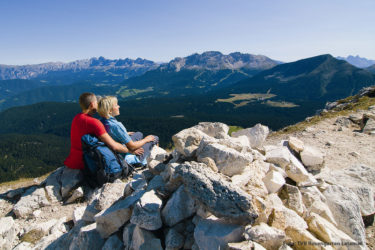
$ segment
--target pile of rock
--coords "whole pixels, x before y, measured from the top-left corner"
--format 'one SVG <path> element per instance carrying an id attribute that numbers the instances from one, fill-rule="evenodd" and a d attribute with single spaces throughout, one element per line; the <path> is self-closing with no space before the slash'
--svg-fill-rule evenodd
<path id="1" fill-rule="evenodd" d="M 226 124 L 205 122 L 184 130 L 172 137 L 176 149 L 170 154 L 155 146 L 148 163 L 148 169 L 138 173 L 128 180 L 105 184 L 101 189 L 90 190 L 80 185 L 82 177 L 78 171 L 61 168 L 52 173 L 41 186 L 28 188 L 12 209 L 16 220 L 9 216 L 1 218 L 0 245 L 5 248 L 14 247 L 22 236 L 31 232 L 38 232 L 43 236 L 37 243 L 20 243 L 15 249 L 216 249 L 320 249 L 324 248 L 343 249 L 365 249 L 365 223 L 371 222 L 375 214 L 374 207 L 375 170 L 364 165 L 325 174 L 319 173 L 324 166 L 324 153 L 292 137 L 278 145 L 262 146 L 270 130 L 260 124 L 228 135 L 229 128 Z M 78 202 L 69 223 L 63 218 L 17 232 L 15 225 L 23 218 L 29 218 L 42 206 L 48 206 L 64 200 L 64 204 Z"/>

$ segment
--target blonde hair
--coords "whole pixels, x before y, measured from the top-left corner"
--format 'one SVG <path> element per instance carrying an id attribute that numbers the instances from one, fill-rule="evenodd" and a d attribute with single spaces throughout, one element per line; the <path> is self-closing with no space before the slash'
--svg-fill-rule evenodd
<path id="1" fill-rule="evenodd" d="M 100 116 L 105 118 L 109 118 L 110 114 L 111 113 L 114 106 L 118 101 L 116 97 L 114 96 L 105 96 L 101 98 L 98 103 L 98 112 Z"/>
<path id="2" fill-rule="evenodd" d="M 82 93 L 79 98 L 79 103 L 82 110 L 83 111 L 87 110 L 89 108 L 90 104 L 96 100 L 96 98 L 95 94 L 88 92 L 84 93 Z"/>

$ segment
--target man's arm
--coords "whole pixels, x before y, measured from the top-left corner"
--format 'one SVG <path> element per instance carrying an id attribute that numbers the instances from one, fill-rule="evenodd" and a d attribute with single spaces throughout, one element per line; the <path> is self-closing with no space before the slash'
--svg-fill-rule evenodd
<path id="1" fill-rule="evenodd" d="M 105 143 L 108 147 L 117 152 L 123 153 L 127 153 L 129 152 L 128 148 L 121 144 L 113 140 L 111 136 L 107 133 L 105 133 L 100 136 L 99 137 L 100 140 Z"/>

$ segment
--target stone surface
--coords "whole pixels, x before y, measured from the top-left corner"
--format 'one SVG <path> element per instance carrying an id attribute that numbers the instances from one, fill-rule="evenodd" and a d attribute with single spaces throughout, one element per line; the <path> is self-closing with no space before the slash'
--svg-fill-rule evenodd
<path id="1" fill-rule="evenodd" d="M 335 225 L 337 225 L 336 221 L 330 209 L 326 203 L 327 200 L 317 187 L 302 187 L 304 188 L 300 188 L 300 189 L 302 196 L 303 201 L 308 213 L 314 212 L 324 218 L 330 222 Z"/>
<path id="2" fill-rule="evenodd" d="M 308 231 L 307 230 L 299 229 L 291 227 L 287 227 L 285 231 L 286 235 L 292 239 L 294 244 L 293 247 L 295 249 L 312 249 L 310 250 L 333 249 L 329 246 L 324 246 L 324 244 L 324 243 L 319 240 Z M 323 249 L 322 246 L 323 246 L 325 247 Z"/>
<path id="3" fill-rule="evenodd" d="M 332 185 L 327 188 L 323 193 L 327 199 L 327 203 L 337 223 L 337 228 L 341 230 L 353 239 L 360 244 L 366 244 L 366 238 L 364 226 L 362 219 L 360 209 L 360 205 L 357 196 L 350 189 L 340 186 Z"/>
<path id="4" fill-rule="evenodd" d="M 86 209 L 86 207 L 84 206 L 79 206 L 81 207 L 76 207 L 73 212 L 72 218 L 75 225 L 79 220 L 81 220 L 83 216 Z"/>
<path id="5" fill-rule="evenodd" d="M 98 201 L 99 200 L 95 199 L 86 207 L 83 214 L 82 219 L 83 220 L 87 222 L 93 222 L 95 221 L 94 216 L 100 212 L 101 211 L 95 208 Z"/>
<path id="6" fill-rule="evenodd" d="M 304 150 L 304 145 L 303 141 L 302 141 L 295 137 L 290 136 L 288 140 L 288 144 L 291 149 L 298 153 L 299 153 Z"/>
<path id="7" fill-rule="evenodd" d="M 162 250 L 161 242 L 153 233 L 136 226 L 133 232 L 132 238 L 132 242 L 130 248 L 130 249 L 149 250 L 151 249 L 156 250 Z"/>
<path id="8" fill-rule="evenodd" d="M 305 146 L 303 151 L 300 154 L 302 162 L 309 170 L 319 170 L 322 168 L 324 160 L 324 154 L 317 149 L 313 147 L 309 146 Z"/>
<path id="9" fill-rule="evenodd" d="M 197 244 L 200 250 L 221 249 L 226 249 L 228 242 L 238 242 L 243 240 L 244 227 L 236 224 L 231 224 L 223 221 L 215 217 L 211 217 L 206 219 L 200 219 L 195 229 L 194 234 L 195 243 Z"/>
<path id="10" fill-rule="evenodd" d="M 251 154 L 242 154 L 234 149 L 227 147 L 217 143 L 212 143 L 203 139 L 197 151 L 198 161 L 206 157 L 209 157 L 213 159 L 217 167 L 220 172 L 226 175 L 231 176 L 242 173 L 246 166 L 247 166 L 251 163 L 253 159 Z"/>
<path id="11" fill-rule="evenodd" d="M 0 249 L 10 249 L 16 237 L 15 223 L 12 217 L 3 217 L 1 218 L 0 219 Z"/>
<path id="12" fill-rule="evenodd" d="M 82 187 L 78 187 L 78 188 L 74 190 L 72 194 L 65 203 L 68 204 L 75 202 L 78 199 L 84 197 L 84 193 Z"/>
<path id="13" fill-rule="evenodd" d="M 50 205 L 50 203 L 47 198 L 46 195 L 44 188 L 31 187 L 24 193 L 19 201 L 14 205 L 13 210 L 16 216 L 20 218 L 24 218 L 31 214 L 34 210 L 38 209 L 38 208 Z"/>
<path id="14" fill-rule="evenodd" d="M 191 196 L 203 205 L 213 214 L 218 217 L 222 217 L 240 223 L 250 224 L 258 217 L 252 205 L 252 200 L 251 196 L 239 188 L 226 181 L 218 174 L 207 168 L 202 164 L 194 162 L 186 162 L 178 166 L 175 171 L 182 179 L 186 190 Z"/>
<path id="15" fill-rule="evenodd" d="M 24 191 L 24 188 L 19 188 L 17 189 L 11 190 L 6 193 L 6 197 L 10 199 L 16 198 L 18 196 L 24 193 L 25 189 Z"/>
<path id="16" fill-rule="evenodd" d="M 283 243 L 285 239 L 285 233 L 281 230 L 274 228 L 271 227 L 264 223 L 260 223 L 262 224 L 252 227 L 250 226 L 245 228 L 245 238 L 248 240 L 254 241 L 260 244 L 267 249 L 278 249 Z"/>
<path id="17" fill-rule="evenodd" d="M 254 243 L 250 241 L 244 241 L 242 242 L 232 243 L 228 243 L 228 250 L 255 250 Z M 262 248 L 264 249 L 263 246 Z"/>
<path id="18" fill-rule="evenodd" d="M 366 123 L 362 131 L 364 133 L 368 133 L 368 134 L 374 131 L 375 131 L 375 119 L 371 118 L 369 118 Z"/>
<path id="19" fill-rule="evenodd" d="M 186 157 L 191 157 L 195 156 L 196 151 L 198 148 L 200 143 L 203 138 L 208 138 L 209 136 L 200 130 L 196 128 L 192 127 L 192 128 L 185 129 L 174 135 L 172 137 L 176 150 L 181 154 Z"/>
<path id="20" fill-rule="evenodd" d="M 318 177 L 326 181 L 327 183 L 345 186 L 351 190 L 356 194 L 358 198 L 360 203 L 361 211 L 362 216 L 366 216 L 371 215 L 375 213 L 374 195 L 375 189 L 375 169 L 364 165 L 354 165 L 354 166 L 341 170 L 337 170 L 325 171 L 318 175 Z"/>
<path id="21" fill-rule="evenodd" d="M 150 153 L 150 155 L 147 159 L 147 163 L 148 163 L 154 160 L 159 162 L 163 162 L 167 158 L 168 154 L 164 149 L 156 145 L 155 144 Z"/>
<path id="22" fill-rule="evenodd" d="M 230 140 L 235 143 L 241 145 L 243 147 L 249 147 L 250 149 L 251 145 L 250 142 L 247 137 L 246 135 L 239 135 L 241 136 L 234 137 L 230 137 Z"/>
<path id="23" fill-rule="evenodd" d="M 193 215 L 197 211 L 197 207 L 196 203 L 185 190 L 185 186 L 181 185 L 173 194 L 164 207 L 162 211 L 162 218 L 165 224 L 171 227 L 183 220 Z"/>
<path id="24" fill-rule="evenodd" d="M 151 230 L 156 230 L 162 227 L 162 223 L 160 211 L 162 204 L 162 200 L 156 195 L 154 190 L 151 190 L 145 193 L 142 196 L 135 205 L 132 214 L 130 221 L 133 224 L 135 224 L 144 229 Z"/>
<path id="25" fill-rule="evenodd" d="M 306 223 L 302 217 L 298 215 L 295 211 L 285 207 L 275 207 L 274 210 L 283 214 L 280 218 L 275 216 L 274 223 L 277 223 L 278 220 L 282 218 L 285 223 L 285 227 L 292 227 L 300 229 L 307 229 L 308 227 L 307 223 Z"/>
<path id="26" fill-rule="evenodd" d="M 176 250 L 181 249 L 184 245 L 184 236 L 182 235 L 176 230 L 172 228 L 168 230 L 165 240 L 166 249 L 169 250 Z"/>
<path id="27" fill-rule="evenodd" d="M 283 168 L 284 168 L 289 164 L 290 160 L 290 154 L 289 149 L 283 146 L 278 146 L 280 147 L 275 147 L 267 148 L 266 151 L 266 161 L 270 163 L 273 163 Z"/>
<path id="28" fill-rule="evenodd" d="M 311 213 L 309 217 L 306 220 L 308 224 L 309 230 L 311 232 L 315 234 L 321 241 L 326 242 L 335 242 L 340 243 L 344 245 L 348 243 L 354 243 L 356 242 L 352 239 L 346 234 L 340 230 L 336 228 L 333 224 L 328 221 L 320 216 L 314 213 Z"/>
<path id="29" fill-rule="evenodd" d="M 61 178 L 63 171 L 65 167 L 61 167 L 57 169 L 48 176 L 45 181 L 45 189 L 51 201 L 54 202 L 60 201 L 62 200 L 61 191 Z"/>
<path id="30" fill-rule="evenodd" d="M 69 247 L 69 250 L 75 250 L 88 249 L 93 250 L 97 249 L 98 250 L 102 249 L 103 245 L 104 245 L 105 241 L 99 234 L 96 230 L 96 225 L 97 224 L 93 223 L 80 229 L 78 234 L 74 236 L 71 243 Z"/>
<path id="31" fill-rule="evenodd" d="M 107 209 L 100 212 L 94 217 L 97 224 L 97 230 L 103 238 L 108 238 L 111 234 L 115 232 L 130 219 L 131 215 L 132 206 L 141 198 L 145 191 L 141 190 L 141 191 L 136 192 L 127 198 L 116 203 L 112 206 Z"/>
<path id="32" fill-rule="evenodd" d="M 66 198 L 73 189 L 78 186 L 81 181 L 83 180 L 83 176 L 81 171 L 78 169 L 71 169 L 67 167 L 63 167 L 63 170 L 61 176 L 61 192 L 62 198 Z"/>
<path id="33" fill-rule="evenodd" d="M 279 197 L 283 200 L 284 205 L 288 208 L 293 210 L 299 214 L 301 216 L 303 216 L 305 210 L 302 198 L 302 195 L 298 188 L 294 186 L 287 184 L 285 184 L 279 193 Z"/>
<path id="34" fill-rule="evenodd" d="M 290 162 L 291 163 L 286 166 L 285 170 L 289 178 L 298 183 L 298 184 L 308 182 L 313 183 L 317 183 L 317 182 L 313 176 L 309 173 L 307 171 L 300 161 L 294 156 L 295 155 L 290 154 Z"/>
<path id="35" fill-rule="evenodd" d="M 241 130 L 232 133 L 231 136 L 234 137 L 238 137 L 243 135 L 247 136 L 249 141 L 252 148 L 257 148 L 263 145 L 263 144 L 269 133 L 269 130 L 267 126 L 264 126 L 258 123 L 254 127 Z"/>
<path id="36" fill-rule="evenodd" d="M 112 183 L 108 183 L 104 184 L 102 188 L 98 198 L 98 202 L 96 203 L 95 208 L 101 211 L 106 209 L 110 207 L 113 203 L 121 198 L 124 194 L 127 183 L 121 182 L 116 182 Z"/>
<path id="37" fill-rule="evenodd" d="M 265 184 L 269 193 L 274 193 L 278 192 L 281 187 L 285 184 L 285 180 L 283 176 L 277 171 L 271 170 L 263 179 L 263 181 Z"/>
<path id="38" fill-rule="evenodd" d="M 223 123 L 217 122 L 201 122 L 197 125 L 193 127 L 199 130 L 212 137 L 219 139 L 228 138 L 229 126 Z"/>
<path id="39" fill-rule="evenodd" d="M 205 158 L 200 158 L 200 162 L 204 163 L 205 164 L 215 172 L 218 172 L 219 171 L 214 160 L 212 158 L 208 157 L 203 157 Z"/>
<path id="40" fill-rule="evenodd" d="M 131 243 L 133 235 L 134 230 L 136 226 L 136 225 L 129 223 L 124 227 L 123 234 L 123 240 L 124 248 L 125 250 L 129 250 L 131 246 Z"/>
<path id="41" fill-rule="evenodd" d="M 102 248 L 102 250 L 123 250 L 124 248 L 124 246 L 122 242 L 117 235 L 112 235 L 112 236 L 108 238 Z"/>
<path id="42" fill-rule="evenodd" d="M 166 184 L 165 183 L 162 176 L 158 175 L 157 175 L 152 178 L 152 179 L 149 183 L 147 187 L 147 191 L 154 190 L 164 189 Z"/>

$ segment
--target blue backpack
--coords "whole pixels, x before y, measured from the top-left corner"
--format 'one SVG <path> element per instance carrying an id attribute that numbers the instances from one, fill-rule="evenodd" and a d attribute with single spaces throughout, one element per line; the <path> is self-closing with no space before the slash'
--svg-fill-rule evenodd
<path id="1" fill-rule="evenodd" d="M 85 164 L 84 173 L 85 178 L 88 183 L 92 187 L 99 187 L 108 182 L 112 182 L 116 179 L 128 176 L 132 171 L 132 167 L 126 163 L 119 154 L 113 151 L 100 141 L 96 137 L 88 134 L 82 136 L 81 141 L 82 142 L 83 158 Z"/>

